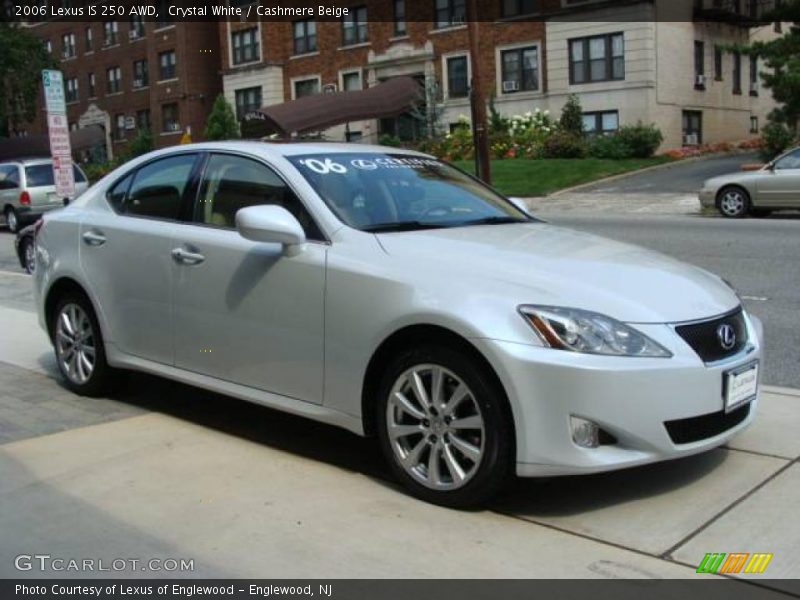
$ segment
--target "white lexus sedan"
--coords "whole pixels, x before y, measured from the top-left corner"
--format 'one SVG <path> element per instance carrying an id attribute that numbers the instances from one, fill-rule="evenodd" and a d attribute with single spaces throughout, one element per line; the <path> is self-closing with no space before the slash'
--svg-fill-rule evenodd
<path id="1" fill-rule="evenodd" d="M 135 159 L 104 178 L 68 207 L 47 214 L 37 234 L 35 285 L 40 322 L 52 339 L 59 367 L 69 387 L 79 394 L 102 395 L 121 368 L 144 371 L 377 437 L 393 473 L 415 496 L 457 508 L 481 503 L 510 476 L 545 476 L 601 472 L 685 456 L 719 446 L 753 421 L 757 405 L 762 338 L 760 322 L 744 311 L 736 293 L 717 276 L 650 251 L 547 224 L 529 216 L 513 202 L 449 165 L 424 154 L 366 145 L 227 142 L 173 147 Z"/>

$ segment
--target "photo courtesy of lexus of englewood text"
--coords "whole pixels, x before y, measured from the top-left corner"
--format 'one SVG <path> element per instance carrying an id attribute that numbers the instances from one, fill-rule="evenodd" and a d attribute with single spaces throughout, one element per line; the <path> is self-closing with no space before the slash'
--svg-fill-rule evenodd
<path id="1" fill-rule="evenodd" d="M 800 94 L 800 0 L 117 0 L 7 0 L 0 23 L 0 598 L 309 598 L 419 600 L 552 597 L 663 598 L 800 598 Z"/>

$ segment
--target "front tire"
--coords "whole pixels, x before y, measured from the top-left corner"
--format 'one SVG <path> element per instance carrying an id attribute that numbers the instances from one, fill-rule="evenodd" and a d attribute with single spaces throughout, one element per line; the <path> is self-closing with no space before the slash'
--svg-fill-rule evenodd
<path id="1" fill-rule="evenodd" d="M 70 293 L 61 298 L 57 304 L 51 321 L 51 333 L 58 366 L 69 390 L 84 396 L 102 396 L 108 389 L 113 369 L 107 364 L 102 334 L 94 310 L 86 296 L 75 293 Z"/>
<path id="2" fill-rule="evenodd" d="M 467 352 L 437 345 L 407 351 L 399 355 L 389 364 L 380 386 L 377 430 L 383 452 L 396 478 L 415 496 L 432 503 L 455 508 L 464 508 L 480 504 L 498 491 L 511 473 L 514 457 L 513 430 L 505 394 L 485 365 Z"/>
<path id="3" fill-rule="evenodd" d="M 724 217 L 731 218 L 743 218 L 751 211 L 751 200 L 747 191 L 740 187 L 736 186 L 729 186 L 721 190 L 718 196 L 717 202 L 717 206 L 720 212 Z"/>
<path id="4" fill-rule="evenodd" d="M 16 234 L 19 230 L 20 225 L 19 218 L 16 210 L 11 206 L 10 206 L 5 209 L 4 215 L 7 226 L 10 232 Z"/>

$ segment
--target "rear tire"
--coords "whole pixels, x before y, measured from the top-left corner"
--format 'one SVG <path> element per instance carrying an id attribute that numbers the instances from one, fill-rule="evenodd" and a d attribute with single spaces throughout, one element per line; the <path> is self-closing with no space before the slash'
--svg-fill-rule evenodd
<path id="1" fill-rule="evenodd" d="M 86 296 L 78 293 L 70 292 L 58 301 L 51 320 L 51 333 L 58 366 L 68 388 L 79 395 L 92 397 L 104 395 L 110 387 L 113 370 L 107 363 L 102 335 L 94 310 Z"/>
<path id="2" fill-rule="evenodd" d="M 717 198 L 717 206 L 720 212 L 724 217 L 731 218 L 743 218 L 751 211 L 751 200 L 747 191 L 738 186 L 728 186 L 720 191 Z"/>
<path id="3" fill-rule="evenodd" d="M 395 476 L 414 496 L 431 503 L 456 508 L 464 508 L 479 505 L 497 492 L 506 481 L 512 471 L 514 458 L 513 427 L 506 397 L 501 387 L 485 365 L 467 352 L 441 345 L 431 345 L 402 352 L 389 363 L 379 388 L 377 428 L 382 451 Z"/>
<path id="4" fill-rule="evenodd" d="M 19 230 L 20 227 L 19 216 L 16 210 L 12 206 L 8 206 L 4 211 L 4 215 L 7 226 L 10 232 L 16 234 Z"/>
<path id="5" fill-rule="evenodd" d="M 34 242 L 30 237 L 26 236 L 21 243 L 20 253 L 23 259 L 23 268 L 27 273 L 32 275 L 35 270 L 35 246 Z"/>

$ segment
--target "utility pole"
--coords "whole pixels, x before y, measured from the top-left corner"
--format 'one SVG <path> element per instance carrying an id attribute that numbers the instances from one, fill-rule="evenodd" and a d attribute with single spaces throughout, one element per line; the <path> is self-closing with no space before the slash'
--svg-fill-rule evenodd
<path id="1" fill-rule="evenodd" d="M 475 149 L 476 171 L 477 176 L 487 184 L 491 184 L 491 171 L 485 97 L 480 69 L 479 40 L 479 28 L 480 24 L 478 18 L 477 0 L 468 0 L 468 28 L 470 48 L 471 80 L 471 88 L 470 95 L 474 145 Z"/>

